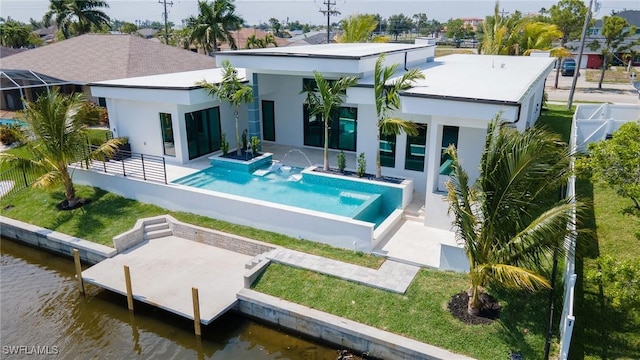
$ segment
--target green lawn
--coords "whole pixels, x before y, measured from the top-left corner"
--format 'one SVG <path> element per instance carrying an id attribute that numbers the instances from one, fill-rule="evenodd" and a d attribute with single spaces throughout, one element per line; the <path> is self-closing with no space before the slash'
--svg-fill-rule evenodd
<path id="1" fill-rule="evenodd" d="M 64 199 L 64 194 L 61 190 L 50 193 L 43 190 L 29 188 L 0 199 L 2 215 L 19 220 L 102 244 L 112 246 L 112 237 L 131 229 L 139 218 L 168 214 L 183 222 L 231 233 L 301 251 L 374 268 L 378 268 L 384 259 L 340 249 L 313 242 L 217 220 L 189 213 L 169 211 L 154 205 L 146 204 L 124 198 L 97 188 L 82 186 L 76 186 L 77 196 L 85 198 L 92 198 L 92 203 L 72 212 L 59 212 L 54 205 Z"/>
<path id="2" fill-rule="evenodd" d="M 452 316 L 447 308 L 447 303 L 452 296 L 468 287 L 467 274 L 426 270 L 420 271 L 405 294 L 400 295 L 304 270 L 272 264 L 258 281 L 256 290 L 379 328 L 480 359 L 508 359 L 509 350 L 521 352 L 526 359 L 538 359 L 542 357 L 544 346 L 545 321 L 547 308 L 545 292 L 534 295 L 493 291 L 504 307 L 499 320 L 490 325 L 467 325 Z"/>

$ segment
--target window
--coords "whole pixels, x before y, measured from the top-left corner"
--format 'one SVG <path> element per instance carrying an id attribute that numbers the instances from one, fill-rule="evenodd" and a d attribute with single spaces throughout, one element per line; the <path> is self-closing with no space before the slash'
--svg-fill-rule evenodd
<path id="1" fill-rule="evenodd" d="M 441 150 L 440 169 L 439 173 L 442 175 L 449 175 L 452 171 L 451 167 L 452 161 L 450 155 L 446 154 L 446 149 L 451 145 L 458 147 L 458 140 L 459 128 L 454 126 L 444 126 L 443 129 L 442 141 Z"/>
<path id="2" fill-rule="evenodd" d="M 381 134 L 380 137 L 379 149 L 380 155 L 380 162 L 381 166 L 386 167 L 395 167 L 396 141 L 396 135 L 391 134 L 387 135 Z"/>
<path id="3" fill-rule="evenodd" d="M 108 106 L 106 104 L 106 99 L 103 97 L 98 97 L 98 104 L 100 107 L 104 107 Z"/>
<path id="4" fill-rule="evenodd" d="M 185 114 L 185 121 L 187 137 L 189 160 L 202 156 L 220 149 L 220 144 L 221 134 L 219 106 L 207 109 L 201 110 Z"/>
<path id="5" fill-rule="evenodd" d="M 415 136 L 407 136 L 407 141 L 405 155 L 405 169 L 408 170 L 423 171 L 426 152 L 426 140 L 427 126 L 423 125 L 418 128 L 418 134 Z"/>
<path id="6" fill-rule="evenodd" d="M 175 156 L 175 150 L 174 135 L 172 123 L 172 119 L 171 114 L 167 113 L 160 113 L 160 122 L 164 147 L 163 154 L 170 156 Z"/>
<path id="7" fill-rule="evenodd" d="M 275 119 L 274 102 L 267 100 L 262 100 L 262 116 L 263 134 L 264 140 L 271 141 L 275 141 Z"/>
<path id="8" fill-rule="evenodd" d="M 341 150 L 352 151 L 356 151 L 357 127 L 357 108 L 353 107 L 341 107 L 340 110 L 333 114 L 329 122 L 329 148 Z M 324 123 L 321 115 L 312 116 L 309 107 L 304 105 L 303 110 L 304 122 L 303 126 L 304 138 L 304 145 L 319 147 L 324 147 Z"/>

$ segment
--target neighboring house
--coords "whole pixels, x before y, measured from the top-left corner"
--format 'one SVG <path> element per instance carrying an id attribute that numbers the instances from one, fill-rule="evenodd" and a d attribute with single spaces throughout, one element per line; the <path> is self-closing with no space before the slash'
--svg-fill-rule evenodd
<path id="1" fill-rule="evenodd" d="M 443 152 L 451 143 L 457 146 L 462 164 L 472 180 L 476 180 L 488 123 L 497 113 L 510 126 L 523 130 L 533 125 L 539 117 L 543 98 L 544 82 L 554 65 L 553 58 L 476 55 L 453 55 L 434 59 L 435 46 L 383 43 L 335 44 L 218 52 L 216 61 L 229 60 L 253 87 L 256 99 L 251 105 L 241 107 L 240 127 L 263 141 L 286 146 L 323 148 L 322 120 L 310 116 L 304 102 L 303 86 L 311 84 L 315 69 L 331 80 L 350 74 L 360 78 L 358 86 L 348 89 L 346 102 L 330 130 L 331 148 L 348 152 L 365 153 L 368 173 L 375 173 L 376 151 L 382 149 L 383 175 L 413 179 L 416 196 L 424 197 L 426 213 L 424 226 L 445 230 L 451 230 L 451 220 L 447 214 L 446 190 L 444 184 L 450 171 L 450 162 Z M 93 96 L 104 97 L 118 136 L 128 136 L 134 152 L 163 156 L 167 162 L 185 164 L 220 150 L 220 133 L 234 134 L 234 122 L 231 107 L 212 98 L 194 82 L 205 78 L 210 82 L 220 81 L 219 69 L 173 74 L 98 82 L 90 85 Z M 377 123 L 373 91 L 373 71 L 376 60 L 381 53 L 387 53 L 387 64 L 400 63 L 398 76 L 403 69 L 420 68 L 426 77 L 401 94 L 402 106 L 397 115 L 422 125 L 416 137 L 385 137 L 379 144 L 375 143 Z M 227 136 L 232 149 L 236 146 L 234 136 Z"/>
<path id="2" fill-rule="evenodd" d="M 91 82 L 141 76 L 211 68 L 215 68 L 215 59 L 186 50 L 146 40 L 136 35 L 87 34 L 2 58 L 2 69 L 25 70 L 36 72 L 75 85 L 75 91 L 81 91 L 90 97 L 90 91 L 85 85 Z M 21 99 L 20 90 L 16 88 L 10 89 L 0 89 L 1 109 L 14 110 L 21 108 L 21 102 L 7 101 L 7 97 Z M 19 108 L 7 108 L 9 103 Z M 100 99 L 92 99 L 96 102 L 105 103 Z"/>
<path id="3" fill-rule="evenodd" d="M 3 58 L 9 56 L 28 50 L 27 48 L 13 48 L 2 46 L 0 46 L 0 58 Z"/>
<path id="4" fill-rule="evenodd" d="M 598 69 L 602 66 L 603 60 L 601 53 L 605 41 L 602 35 L 603 19 L 597 19 L 593 27 L 588 29 L 587 36 L 585 40 L 585 46 L 583 50 L 583 55 L 580 68 Z M 629 24 L 636 27 L 636 33 L 628 38 L 623 42 L 622 46 L 627 45 L 640 40 L 640 10 L 624 10 L 614 15 L 625 18 Z M 636 43 L 631 49 L 634 55 L 632 62 L 634 66 L 640 65 L 640 44 Z M 580 41 L 574 41 L 566 44 L 566 46 L 571 52 L 576 61 L 579 51 Z M 618 64 L 626 62 L 625 53 L 617 53 L 613 60 L 613 64 Z M 600 43 L 600 47 L 594 50 L 588 46 L 596 40 Z"/>
<path id="5" fill-rule="evenodd" d="M 310 45 L 327 44 L 327 34 L 326 30 L 324 31 L 314 31 L 306 33 L 287 39 L 292 46 Z M 341 29 L 340 31 L 334 31 L 330 32 L 330 37 L 332 44 L 337 35 L 342 33 Z"/>
<path id="6" fill-rule="evenodd" d="M 150 28 L 139 28 L 136 32 L 141 36 L 146 39 L 150 39 L 154 37 L 158 31 L 158 30 Z"/>
<path id="7" fill-rule="evenodd" d="M 58 29 L 57 26 L 53 25 L 48 27 L 39 29 L 34 31 L 40 38 L 43 42 L 45 44 L 51 43 L 55 41 L 55 35 Z"/>
<path id="8" fill-rule="evenodd" d="M 466 29 L 467 28 L 471 27 L 473 31 L 477 31 L 478 28 L 484 20 L 483 18 L 461 18 Z"/>

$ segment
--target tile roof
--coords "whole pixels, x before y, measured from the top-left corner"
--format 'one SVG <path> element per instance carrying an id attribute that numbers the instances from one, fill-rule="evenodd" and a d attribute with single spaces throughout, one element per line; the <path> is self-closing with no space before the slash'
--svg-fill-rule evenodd
<path id="1" fill-rule="evenodd" d="M 65 80 L 80 83 L 86 83 L 107 80 L 195 70 L 215 68 L 215 58 L 148 40 L 133 35 L 91 34 L 87 34 L 6 57 L 2 59 L 2 67 L 6 69 L 21 69 L 30 70 Z"/>
<path id="2" fill-rule="evenodd" d="M 0 58 L 3 58 L 12 55 L 22 52 L 26 51 L 29 49 L 23 48 L 13 48 L 2 46 L 0 46 Z"/>

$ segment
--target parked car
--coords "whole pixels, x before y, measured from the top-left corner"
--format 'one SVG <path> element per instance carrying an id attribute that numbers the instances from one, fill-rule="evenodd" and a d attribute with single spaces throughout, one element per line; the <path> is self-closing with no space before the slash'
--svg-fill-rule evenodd
<path id="1" fill-rule="evenodd" d="M 561 72 L 562 76 L 573 76 L 576 68 L 576 63 L 574 59 L 565 59 L 562 64 L 561 68 Z"/>

